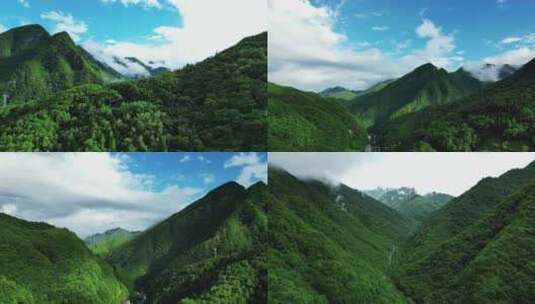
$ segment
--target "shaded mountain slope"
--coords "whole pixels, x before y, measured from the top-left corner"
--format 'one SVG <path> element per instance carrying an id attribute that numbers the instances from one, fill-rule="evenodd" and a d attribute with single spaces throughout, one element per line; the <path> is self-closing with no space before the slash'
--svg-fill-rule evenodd
<path id="1" fill-rule="evenodd" d="M 437 212 L 432 214 L 424 223 L 416 234 L 409 239 L 407 246 L 410 250 L 409 261 L 415 261 L 423 256 L 436 246 L 445 241 L 455 236 L 462 231 L 479 220 L 483 216 L 498 205 L 498 203 L 510 195 L 524 187 L 535 179 L 535 163 L 532 163 L 525 168 L 521 169 L 513 169 L 496 178 L 486 178 L 482 180 L 472 188 L 448 203 Z"/>
<path id="2" fill-rule="evenodd" d="M 0 132 L 0 150 L 21 151 L 189 151 L 265 151 L 267 145 L 266 130 L 267 88 L 267 34 L 264 33 L 244 39 L 236 45 L 214 56 L 194 65 L 189 65 L 178 71 L 165 73 L 158 76 L 134 81 L 124 81 L 105 86 L 97 85 L 79 86 L 59 93 L 48 99 L 20 104 L 12 104 L 0 110 L 0 123 L 4 126 Z"/>
<path id="3" fill-rule="evenodd" d="M 269 188 L 274 200 L 270 203 L 269 222 L 269 303 L 406 303 L 405 299 L 396 289 L 385 274 L 394 262 L 396 244 L 401 241 L 407 232 L 407 225 L 404 218 L 395 211 L 357 191 L 343 186 L 334 188 L 317 181 L 302 181 L 279 169 L 269 168 Z"/>
<path id="4" fill-rule="evenodd" d="M 106 258 L 115 268 L 118 274 L 132 290 L 136 290 L 145 295 L 149 303 L 176 303 L 181 300 L 185 303 L 213 303 L 216 299 L 224 303 L 262 303 L 266 301 L 267 289 L 264 249 L 267 225 L 266 204 L 266 185 L 259 183 L 247 189 L 233 182 L 224 185 L 210 192 L 203 198 L 121 246 L 111 252 Z"/>
<path id="5" fill-rule="evenodd" d="M 324 98 L 318 94 L 299 91 L 292 88 L 269 84 L 268 89 L 269 100 L 268 111 L 268 145 L 270 151 L 339 151 L 364 150 L 367 140 L 367 135 L 364 129 L 360 127 L 350 113 L 337 103 L 334 99 Z"/>
<path id="6" fill-rule="evenodd" d="M 535 270 L 532 266 L 535 243 L 533 236 L 535 232 L 535 178 L 526 186 L 501 200 L 496 206 L 451 238 L 439 244 L 423 257 L 409 264 L 403 264 L 396 280 L 401 289 L 418 303 L 530 303 L 535 296 Z"/>
<path id="7" fill-rule="evenodd" d="M 432 105 L 443 104 L 452 102 L 460 98 L 479 91 L 482 87 L 482 83 L 465 71 L 461 70 L 453 73 L 449 73 L 443 69 L 439 69 L 431 64 L 427 64 L 419 67 L 410 73 L 392 82 L 388 83 L 380 89 L 358 97 L 351 101 L 346 103 L 349 110 L 353 113 L 368 127 L 379 127 L 391 119 L 410 113 L 414 112 Z"/>
<path id="8" fill-rule="evenodd" d="M 116 278 L 112 268 L 89 250 L 80 239 L 66 229 L 59 229 L 47 224 L 28 222 L 0 213 L 0 302 L 8 304 L 22 303 L 26 304 L 37 303 L 90 303 L 98 304 L 103 303 L 122 304 L 128 296 L 126 288 Z"/>
<path id="9" fill-rule="evenodd" d="M 430 108 L 401 117 L 387 124 L 379 133 L 381 145 L 390 147 L 394 150 L 411 151 L 415 150 L 458 151 L 525 151 L 535 149 L 535 138 L 531 135 L 535 133 L 535 70 L 535 58 L 511 76 L 486 87 L 481 93 L 466 97 L 452 104 Z"/>
<path id="10" fill-rule="evenodd" d="M 116 80 L 121 79 L 121 75 L 109 67 L 97 61 L 88 53 L 80 47 L 75 45 L 67 33 L 63 32 L 51 36 L 40 25 L 28 25 L 15 28 L 0 34 L 0 93 L 10 95 L 10 101 L 26 101 L 32 99 L 42 99 L 54 93 L 82 84 L 93 83 L 102 84 Z"/>

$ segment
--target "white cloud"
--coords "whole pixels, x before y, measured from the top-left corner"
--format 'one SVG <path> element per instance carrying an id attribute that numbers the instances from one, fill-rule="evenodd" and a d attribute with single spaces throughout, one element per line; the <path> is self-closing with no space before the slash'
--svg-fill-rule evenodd
<path id="1" fill-rule="evenodd" d="M 182 157 L 179 161 L 181 163 L 185 163 L 191 161 L 191 157 L 188 155 L 186 155 Z"/>
<path id="2" fill-rule="evenodd" d="M 224 163 L 224 168 L 241 167 L 241 171 L 239 175 L 235 181 L 246 187 L 252 185 L 255 181 L 260 180 L 267 183 L 267 163 L 260 158 L 259 154 L 252 152 L 248 153 L 240 153 L 233 156 Z"/>
<path id="3" fill-rule="evenodd" d="M 387 26 L 376 26 L 372 27 L 372 30 L 375 31 L 385 31 L 389 30 L 389 27 Z"/>
<path id="4" fill-rule="evenodd" d="M 17 211 L 17 206 L 14 204 L 2 204 L 4 205 L 0 205 L 0 213 L 4 213 L 10 215 L 14 215 Z"/>
<path id="5" fill-rule="evenodd" d="M 30 7 L 29 1 L 27 0 L 18 0 L 18 1 L 23 7 L 28 8 Z"/>
<path id="6" fill-rule="evenodd" d="M 161 8 L 162 6 L 159 1 L 160 0 L 101 0 L 101 2 L 105 3 L 105 4 L 118 2 L 123 4 L 125 6 L 133 5 L 137 5 L 141 4 L 147 8 Z"/>
<path id="7" fill-rule="evenodd" d="M 147 38 L 147 43 L 134 43 L 126 41 L 119 41 L 115 44 L 98 44 L 93 41 L 83 46 L 100 60 L 112 66 L 114 57 L 136 57 L 144 62 L 155 61 L 163 61 L 168 68 L 177 69 L 189 63 L 195 63 L 215 54 L 235 44 L 245 37 L 257 34 L 266 30 L 267 26 L 266 11 L 266 0 L 227 0 L 223 1 L 205 0 L 165 0 L 166 5 L 170 5 L 177 10 L 181 17 L 183 26 L 179 27 L 163 25 L 153 29 L 153 35 Z M 159 0 L 160 5 L 165 1 Z"/>
<path id="8" fill-rule="evenodd" d="M 155 177 L 132 173 L 129 169 L 130 160 L 127 156 L 104 153 L 5 153 L 0 156 L 0 203 L 3 212 L 8 211 L 14 215 L 29 220 L 45 221 L 55 225 L 68 228 L 83 236 L 119 226 L 128 229 L 143 229 L 178 211 L 202 194 L 203 189 L 170 185 L 160 191 L 153 191 L 151 187 Z"/>
<path id="9" fill-rule="evenodd" d="M 398 77 L 425 63 L 430 62 L 445 68 L 452 69 L 457 68 L 462 60 L 460 56 L 452 53 L 455 48 L 453 35 L 445 34 L 429 20 L 425 19 L 417 29 L 417 33 L 421 39 L 427 39 L 425 48 L 415 50 L 405 56 L 396 58 L 376 48 L 371 47 L 356 51 L 363 46 L 356 45 L 352 47 L 347 44 L 347 36 L 335 30 L 337 22 L 337 14 L 335 10 L 325 5 L 315 6 L 308 0 L 268 0 L 270 32 L 269 39 L 269 77 L 270 81 L 307 90 L 314 90 L 318 91 L 331 86 L 339 85 L 353 89 L 364 89 L 379 81 Z"/>
<path id="10" fill-rule="evenodd" d="M 71 14 L 66 14 L 61 11 L 48 11 L 50 12 L 45 12 L 40 15 L 41 18 L 47 20 L 51 20 L 55 22 L 55 26 L 53 30 L 54 33 L 65 31 L 69 34 L 74 41 L 80 41 L 80 35 L 87 32 L 87 26 L 85 22 L 75 20 Z"/>
<path id="11" fill-rule="evenodd" d="M 285 169 L 289 172 L 300 177 L 326 179 L 336 183 L 343 183 L 353 188 L 362 190 L 373 189 L 380 186 L 385 187 L 397 188 L 405 186 L 413 187 L 420 193 L 427 193 L 433 191 L 442 192 L 457 196 L 466 191 L 484 177 L 500 175 L 511 169 L 524 167 L 535 159 L 535 154 L 529 153 L 269 153 L 269 163 Z"/>
<path id="12" fill-rule="evenodd" d="M 483 59 L 483 62 L 488 63 L 495 64 L 500 65 L 498 64 L 522 65 L 535 58 L 535 48 L 525 47 L 510 50 L 502 53 L 495 56 L 487 57 Z"/>
<path id="13" fill-rule="evenodd" d="M 204 184 L 210 184 L 215 180 L 215 176 L 212 174 L 201 174 L 200 176 Z"/>
<path id="14" fill-rule="evenodd" d="M 0 33 L 2 33 L 6 31 L 7 31 L 7 29 L 4 25 L 0 24 Z"/>
<path id="15" fill-rule="evenodd" d="M 211 160 L 210 160 L 203 156 L 198 156 L 197 159 L 200 163 L 201 162 L 209 164 L 211 163 Z"/>
<path id="16" fill-rule="evenodd" d="M 503 44 L 509 44 L 521 41 L 523 39 L 519 37 L 506 37 L 508 38 L 504 38 L 501 42 Z"/>

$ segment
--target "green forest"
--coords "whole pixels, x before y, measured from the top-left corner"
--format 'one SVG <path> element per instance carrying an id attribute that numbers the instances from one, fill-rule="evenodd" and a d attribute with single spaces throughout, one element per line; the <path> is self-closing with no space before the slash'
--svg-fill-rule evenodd
<path id="1" fill-rule="evenodd" d="M 74 44 L 66 32 L 51 36 L 39 26 L 25 26 L 8 31 L 0 35 L 0 90 L 11 96 L 8 105 L 0 109 L 0 122 L 3 126 L 0 136 L 0 151 L 179 151 L 257 151 L 266 150 L 267 70 L 267 32 L 244 39 L 236 45 L 199 63 L 157 76 L 135 80 L 127 80 L 92 58 L 90 54 Z M 26 45 L 19 41 L 27 41 L 26 37 L 33 37 L 34 44 Z"/>
<path id="2" fill-rule="evenodd" d="M 482 82 L 462 68 L 450 73 L 429 63 L 421 66 L 400 78 L 381 82 L 364 91 L 353 91 L 338 87 L 327 89 L 317 95 L 271 85 L 268 90 L 269 110 L 268 127 L 269 149 L 275 151 L 344 151 L 348 150 L 363 151 L 425 151 L 535 151 L 535 100 L 535 59 L 518 69 L 509 66 L 511 73 L 496 82 Z M 339 127 L 346 120 L 359 129 L 358 136 L 348 137 L 348 127 Z M 332 106 L 333 101 L 341 105 L 344 109 Z M 349 144 L 339 140 L 345 138 Z"/>
<path id="3" fill-rule="evenodd" d="M 269 187 L 275 199 L 272 203 L 269 224 L 270 244 L 268 253 L 269 271 L 269 303 L 462 303 L 531 303 L 535 295 L 535 269 L 533 265 L 535 246 L 535 162 L 523 169 L 514 169 L 496 178 L 486 178 L 460 196 L 455 198 L 433 193 L 429 200 L 441 206 L 420 218 L 417 226 L 411 217 L 399 212 L 405 204 L 413 205 L 411 201 L 425 198 L 412 193 L 392 200 L 394 190 L 366 194 L 342 185 L 335 186 L 314 180 L 301 180 L 280 169 L 269 168 Z M 371 195 L 383 198 L 384 203 L 374 199 Z M 397 204 L 397 208 L 390 208 L 387 204 Z"/>

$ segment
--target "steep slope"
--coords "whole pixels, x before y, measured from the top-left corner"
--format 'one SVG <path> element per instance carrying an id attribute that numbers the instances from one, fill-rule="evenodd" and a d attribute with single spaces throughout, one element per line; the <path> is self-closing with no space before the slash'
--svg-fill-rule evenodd
<path id="1" fill-rule="evenodd" d="M 367 135 L 364 129 L 358 125 L 352 115 L 348 112 L 333 99 L 324 98 L 317 94 L 300 91 L 292 88 L 268 84 L 268 97 L 269 101 L 268 108 L 268 145 L 270 151 L 339 151 L 364 150 L 367 140 Z"/>
<path id="2" fill-rule="evenodd" d="M 102 255 L 106 254 L 113 249 L 119 246 L 133 238 L 141 232 L 133 232 L 120 228 L 115 229 L 109 230 L 102 233 L 95 234 L 85 238 L 84 241 L 91 250 L 97 254 Z"/>
<path id="3" fill-rule="evenodd" d="M 459 233 L 434 247 L 422 258 L 402 266 L 400 271 L 396 276 L 396 280 L 401 289 L 418 303 L 526 303 L 531 303 L 535 297 L 535 270 L 532 265 L 535 242 L 533 238 L 535 234 L 535 178 L 532 178 L 530 183 L 502 200 L 472 224 L 462 229 Z"/>
<path id="4" fill-rule="evenodd" d="M 464 98 L 452 104 L 430 108 L 401 117 L 389 123 L 380 131 L 379 140 L 382 146 L 390 146 L 393 150 L 406 151 L 501 151 L 526 151 L 535 149 L 535 102 L 535 58 L 509 77 L 490 85 L 481 93 Z"/>
<path id="5" fill-rule="evenodd" d="M 262 303 L 266 301 L 267 290 L 264 248 L 267 228 L 266 200 L 266 185 L 259 183 L 247 189 L 233 182 L 221 186 L 209 193 L 203 198 L 121 246 L 111 252 L 106 258 L 115 268 L 118 274 L 132 290 L 136 290 L 150 303 L 194 303 L 213 303 L 216 299 L 222 303 Z"/>
<path id="6" fill-rule="evenodd" d="M 75 45 L 67 33 L 63 32 L 50 36 L 40 25 L 28 25 L 15 28 L 0 34 L 0 93 L 10 95 L 10 102 L 19 101 L 27 101 L 31 99 L 43 99 L 56 92 L 82 84 L 91 83 L 101 84 L 122 78 L 119 73 L 97 61 L 88 53 L 81 48 Z"/>
<path id="7" fill-rule="evenodd" d="M 535 179 L 535 162 L 522 169 L 513 169 L 496 178 L 485 178 L 469 190 L 451 201 L 438 211 L 432 214 L 422 225 L 418 232 L 410 238 L 407 244 L 410 253 L 407 257 L 407 261 L 416 261 L 446 240 L 451 239 L 476 222 L 493 209 L 503 200 L 508 196 L 525 187 Z"/>
<path id="8" fill-rule="evenodd" d="M 90 304 L 111 303 L 122 304 L 128 296 L 126 288 L 117 280 L 111 267 L 94 254 L 72 233 L 65 229 L 59 229 L 43 223 L 28 222 L 0 213 L 0 302 L 8 304 L 22 303 L 27 304 L 36 303 L 86 303 Z"/>
<path id="9" fill-rule="evenodd" d="M 269 247 L 268 252 L 269 274 L 269 303 L 407 303 L 386 276 L 395 262 L 396 246 L 403 238 L 408 231 L 408 223 L 395 211 L 359 192 L 344 186 L 333 187 L 317 181 L 302 181 L 279 169 L 269 168 L 269 188 L 272 198 L 269 209 Z"/>
<path id="10" fill-rule="evenodd" d="M 379 127 L 391 119 L 401 116 L 405 114 L 414 112 L 432 105 L 449 103 L 467 95 L 477 92 L 482 88 L 482 84 L 468 73 L 462 70 L 453 73 L 449 73 L 443 69 L 439 69 L 431 64 L 426 64 L 418 68 L 406 75 L 388 84 L 381 89 L 358 97 L 346 104 L 349 110 L 357 116 L 366 127 Z"/>
<path id="11" fill-rule="evenodd" d="M 214 56 L 194 65 L 189 65 L 178 71 L 165 73 L 155 77 L 120 82 L 105 86 L 95 85 L 85 85 L 61 92 L 48 99 L 19 105 L 13 104 L 0 110 L 0 122 L 3 127 L 0 131 L 0 150 L 19 151 L 217 151 L 265 151 L 267 144 L 266 130 L 267 88 L 267 34 L 263 33 L 243 40 L 236 45 Z"/>

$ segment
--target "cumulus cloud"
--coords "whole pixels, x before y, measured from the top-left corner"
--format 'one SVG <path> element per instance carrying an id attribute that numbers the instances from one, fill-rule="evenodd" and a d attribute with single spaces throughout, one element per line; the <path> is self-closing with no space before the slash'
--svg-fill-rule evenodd
<path id="1" fill-rule="evenodd" d="M 233 156 L 224 163 L 224 168 L 240 167 L 241 171 L 236 181 L 241 184 L 245 187 L 248 187 L 253 184 L 256 180 L 260 180 L 267 183 L 267 162 L 261 158 L 258 153 L 250 152 L 252 153 L 240 153 Z"/>
<path id="2" fill-rule="evenodd" d="M 379 81 L 400 76 L 422 64 L 430 62 L 445 68 L 454 68 L 458 67 L 463 58 L 453 52 L 455 48 L 454 37 L 450 34 L 446 34 L 430 20 L 424 19 L 416 31 L 419 38 L 427 40 L 425 48 L 415 50 L 407 55 L 395 58 L 379 49 L 371 47 L 358 51 L 347 45 L 347 36 L 335 30 L 338 19 L 336 10 L 324 5 L 315 6 L 309 0 L 268 0 L 270 32 L 269 41 L 269 79 L 274 82 L 297 87 L 301 89 L 317 91 L 335 85 L 340 85 L 353 89 L 364 89 Z"/>
<path id="3" fill-rule="evenodd" d="M 119 226 L 128 229 L 143 229 L 178 211 L 202 194 L 203 189 L 170 185 L 160 191 L 153 191 L 152 186 L 155 177 L 132 173 L 129 167 L 129 160 L 127 156 L 104 153 L 5 153 L 0 156 L 0 211 L 30 220 L 44 221 L 62 227 L 67 227 L 83 237 L 90 234 Z"/>
<path id="4" fill-rule="evenodd" d="M 442 192 L 457 196 L 466 191 L 484 177 L 500 175 L 511 169 L 524 167 L 535 159 L 535 155 L 530 153 L 269 153 L 269 164 L 280 167 L 297 176 L 307 178 L 327 179 L 335 183 L 343 183 L 353 188 L 362 190 L 373 189 L 380 186 L 394 188 L 406 186 L 415 188 L 419 193 L 426 193 L 434 191 Z"/>
<path id="5" fill-rule="evenodd" d="M 182 16 L 182 27 L 163 25 L 153 29 L 153 35 L 147 39 L 147 43 L 134 43 L 127 41 L 118 41 L 114 44 L 101 44 L 91 41 L 82 45 L 100 60 L 114 67 L 114 57 L 122 58 L 127 57 L 136 57 L 144 62 L 156 61 L 165 63 L 168 68 L 177 69 L 189 63 L 194 63 L 204 59 L 235 44 L 245 37 L 260 33 L 267 29 L 266 10 L 266 0 L 227 0 L 223 1 L 203 0 L 165 0 L 166 5 L 172 6 Z M 155 7 L 158 2 L 160 6 L 165 1 L 150 1 Z M 150 2 L 144 1 L 134 1 L 141 4 Z M 129 0 L 127 4 L 135 2 Z"/>
<path id="6" fill-rule="evenodd" d="M 0 24 L 0 33 L 2 33 L 6 31 L 7 31 L 7 29 L 4 25 Z"/>
<path id="7" fill-rule="evenodd" d="M 78 21 L 70 14 L 66 14 L 61 11 L 48 11 L 50 12 L 45 12 L 40 15 L 42 19 L 54 21 L 55 25 L 53 31 L 55 33 L 64 31 L 68 33 L 74 41 L 78 41 L 81 39 L 80 35 L 87 32 L 87 27 L 86 23 L 82 21 Z"/>

